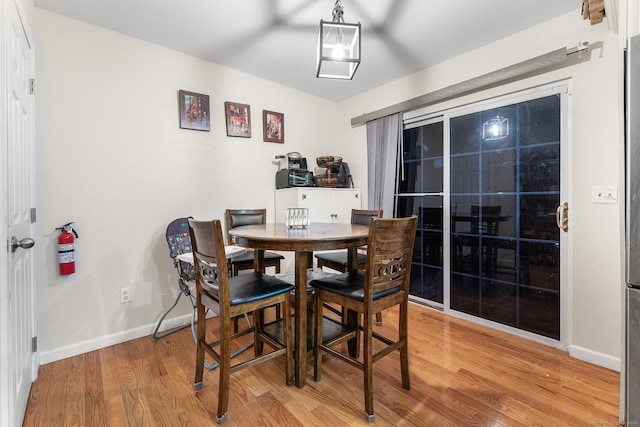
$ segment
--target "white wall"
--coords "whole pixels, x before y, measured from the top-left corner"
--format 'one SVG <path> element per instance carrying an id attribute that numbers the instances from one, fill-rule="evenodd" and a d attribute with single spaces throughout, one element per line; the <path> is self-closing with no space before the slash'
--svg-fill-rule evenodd
<path id="1" fill-rule="evenodd" d="M 620 368 L 621 344 L 622 253 L 623 207 L 623 161 L 622 38 L 608 31 L 607 24 L 591 26 L 575 12 L 559 18 L 422 71 L 344 102 L 342 106 L 343 115 L 352 118 L 535 57 L 562 47 L 575 47 L 578 42 L 602 42 L 602 47 L 594 50 L 588 62 L 545 74 L 493 90 L 426 108 L 420 112 L 435 111 L 556 81 L 567 81 L 572 91 L 570 122 L 570 191 L 567 196 L 570 203 L 569 266 L 569 289 L 568 348 L 572 355 L 615 369 Z M 610 205 L 592 204 L 591 187 L 595 185 L 616 185 L 620 192 L 619 203 Z M 362 140 L 363 126 L 346 132 L 345 138 Z"/>
<path id="2" fill-rule="evenodd" d="M 162 313 L 173 303 L 177 294 L 177 276 L 171 264 L 164 234 L 168 223 L 176 217 L 223 218 L 225 208 L 268 208 L 268 218 L 275 218 L 273 196 L 276 166 L 271 163 L 276 155 L 299 150 L 314 166 L 317 155 L 334 154 L 349 159 L 327 124 L 335 123 L 337 117 L 333 103 L 226 68 L 41 9 L 36 9 L 37 75 L 37 130 L 38 256 L 39 350 L 43 363 L 150 333 Z M 210 132 L 179 129 L 177 93 L 179 89 L 209 94 L 212 119 Z M 72 220 L 78 233 L 75 275 L 61 277 L 57 274 L 56 228 Z M 251 106 L 252 138 L 230 138 L 225 135 L 224 101 L 245 103 Z M 269 143 L 262 141 L 262 109 L 285 113 L 285 144 Z M 190 306 L 184 298 L 171 317 L 188 317 Z M 120 305 L 120 287 L 132 288 L 133 302 Z"/>
<path id="3" fill-rule="evenodd" d="M 35 12 L 37 49 L 37 141 L 39 169 L 38 185 L 39 337 L 42 363 L 152 332 L 155 322 L 176 296 L 176 277 L 168 258 L 164 234 L 167 222 L 184 214 L 202 218 L 222 217 L 225 208 L 266 206 L 273 218 L 274 155 L 298 150 L 311 161 L 319 154 L 341 155 L 349 162 L 356 186 L 366 195 L 366 127 L 350 128 L 350 118 L 436 90 L 580 41 L 603 42 L 603 47 L 593 51 L 591 61 L 471 97 L 480 99 L 559 80 L 569 80 L 572 92 L 570 221 L 569 346 L 572 355 L 619 370 L 622 284 L 622 197 L 616 205 L 591 204 L 592 185 L 617 185 L 622 195 L 622 39 L 608 31 L 606 25 L 591 26 L 575 12 L 336 105 L 220 66 L 39 9 Z M 176 92 L 181 88 L 211 95 L 212 132 L 201 132 L 178 129 Z M 54 227 L 73 220 L 80 235 L 77 247 L 77 274 L 65 278 L 57 275 Z M 224 100 L 251 104 L 253 138 L 226 138 L 223 109 Z M 285 145 L 262 142 L 261 109 L 285 112 Z M 119 288 L 133 287 L 133 303 L 119 305 Z M 183 300 L 175 316 L 187 316 L 190 307 Z"/>

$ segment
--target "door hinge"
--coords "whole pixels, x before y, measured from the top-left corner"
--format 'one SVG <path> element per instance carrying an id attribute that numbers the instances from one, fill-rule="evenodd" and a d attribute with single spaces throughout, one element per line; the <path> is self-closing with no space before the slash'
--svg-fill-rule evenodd
<path id="1" fill-rule="evenodd" d="M 30 79 L 29 80 L 29 86 L 28 91 L 29 89 L 29 94 L 35 94 L 35 80 L 36 79 L 32 78 Z"/>
<path id="2" fill-rule="evenodd" d="M 30 220 L 32 224 L 36 222 L 36 209 L 35 207 L 30 209 Z"/>
<path id="3" fill-rule="evenodd" d="M 37 351 L 37 335 L 36 337 L 32 337 L 32 353 L 38 352 Z"/>

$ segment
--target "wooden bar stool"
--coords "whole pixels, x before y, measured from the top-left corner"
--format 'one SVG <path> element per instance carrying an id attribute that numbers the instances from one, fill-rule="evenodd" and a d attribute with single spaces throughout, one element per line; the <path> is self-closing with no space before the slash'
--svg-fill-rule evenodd
<path id="1" fill-rule="evenodd" d="M 366 265 L 365 270 L 358 270 L 334 276 L 311 281 L 311 285 L 316 289 L 316 312 L 320 314 L 325 303 L 338 304 L 348 311 L 349 322 L 345 325 L 346 331 L 334 338 L 323 341 L 323 327 L 322 316 L 316 315 L 315 333 L 316 341 L 314 351 L 315 360 L 314 375 L 316 381 L 321 380 L 322 360 L 322 353 L 325 352 L 347 362 L 363 371 L 364 377 L 365 418 L 371 423 L 375 418 L 373 406 L 373 363 L 396 350 L 400 353 L 401 382 L 403 388 L 410 390 L 409 363 L 407 346 L 408 334 L 408 302 L 411 262 L 418 216 L 414 215 L 408 218 L 386 219 L 374 218 L 370 220 Z M 399 304 L 398 338 L 393 340 L 373 331 L 374 314 L 391 307 Z M 362 330 L 363 356 L 362 361 L 342 351 L 336 346 L 357 337 Z M 373 354 L 373 338 L 386 346 Z M 364 324 L 358 325 L 358 314 L 362 314 Z"/>
<path id="2" fill-rule="evenodd" d="M 225 421 L 228 415 L 229 386 L 230 374 L 280 356 L 285 356 L 285 380 L 288 386 L 293 384 L 294 377 L 289 293 L 295 286 L 274 277 L 257 271 L 229 278 L 221 224 L 220 220 L 200 221 L 189 219 L 189 226 L 193 252 L 196 283 L 197 325 L 196 329 L 197 345 L 194 390 L 202 389 L 205 351 L 219 364 L 219 379 L 218 402 L 216 420 L 220 425 Z M 284 338 L 282 343 L 277 342 L 264 332 L 260 311 L 274 305 L 280 305 L 283 313 L 281 320 Z M 253 334 L 255 357 L 250 360 L 231 365 L 231 341 L 248 334 Z M 218 315 L 220 335 L 218 340 L 211 342 L 206 340 L 206 309 L 215 311 Z M 233 331 L 232 319 L 245 314 L 253 314 L 253 326 L 237 333 Z M 270 346 L 274 350 L 267 353 L 262 352 L 263 344 Z"/>

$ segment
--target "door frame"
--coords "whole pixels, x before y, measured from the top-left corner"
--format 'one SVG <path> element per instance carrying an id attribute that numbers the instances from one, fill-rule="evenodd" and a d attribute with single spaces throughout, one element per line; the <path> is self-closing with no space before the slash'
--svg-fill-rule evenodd
<path id="1" fill-rule="evenodd" d="M 450 118 L 514 103 L 540 98 L 556 93 L 561 96 L 560 109 L 561 118 L 560 149 L 561 166 L 560 171 L 560 202 L 568 202 L 570 214 L 572 204 L 570 175 L 571 167 L 571 100 L 572 88 L 570 78 L 536 86 L 523 88 L 511 91 L 507 94 L 497 94 L 488 98 L 475 97 L 460 99 L 457 105 L 446 103 L 440 108 L 436 106 L 425 109 L 423 113 L 413 112 L 403 119 L 403 127 L 431 121 L 443 120 L 444 127 L 443 154 L 443 216 L 448 219 L 451 215 L 450 204 L 450 147 L 449 140 Z M 570 220 L 568 232 L 560 232 L 560 339 L 556 340 L 506 325 L 450 309 L 450 256 L 443 256 L 443 311 L 448 314 L 520 336 L 558 348 L 566 350 L 572 341 L 571 333 L 572 305 L 571 295 L 572 271 L 570 246 L 572 241 L 568 236 L 572 229 Z M 451 223 L 445 220 L 443 224 L 443 254 L 450 254 L 450 243 Z M 427 305 L 440 306 L 433 302 L 426 302 Z"/>
<path id="2" fill-rule="evenodd" d="M 445 116 L 445 121 L 449 124 L 449 119 L 462 115 L 536 99 L 555 94 L 560 95 L 560 203 L 568 202 L 570 214 L 572 204 L 570 179 L 571 161 L 570 115 L 571 88 L 570 81 L 566 80 L 520 90 L 506 95 L 494 97 L 490 99 L 456 108 L 452 108 Z M 560 293 L 560 339 L 558 340 L 485 319 L 449 309 L 448 300 L 444 310 L 450 314 L 467 319 L 472 319 L 477 323 L 489 325 L 495 329 L 502 330 L 554 347 L 566 350 L 572 341 L 570 336 L 571 302 L 570 276 L 571 270 L 570 243 L 569 233 L 572 228 L 569 223 L 569 232 L 560 231 L 560 275 L 559 279 Z M 450 215 L 450 188 L 446 186 L 444 206 L 447 211 L 444 215 Z M 444 280 L 445 295 L 450 295 L 450 275 L 445 275 Z M 449 133 L 445 133 L 445 155 L 449 157 Z M 451 235 L 450 223 L 445 221 L 445 235 Z M 448 157 L 445 161 L 445 173 L 450 174 Z M 448 174 L 444 180 L 449 186 Z"/>

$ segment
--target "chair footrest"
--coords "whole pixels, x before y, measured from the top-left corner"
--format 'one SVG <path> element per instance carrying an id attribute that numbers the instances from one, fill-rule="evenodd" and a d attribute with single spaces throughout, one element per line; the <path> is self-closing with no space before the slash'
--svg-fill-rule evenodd
<path id="1" fill-rule="evenodd" d="M 333 339 L 348 332 L 348 329 L 341 324 L 332 319 L 323 316 L 323 342 Z M 275 321 L 265 325 L 263 329 L 263 334 L 267 335 L 279 343 L 283 343 L 282 321 Z M 307 321 L 307 349 L 308 351 L 312 350 L 315 343 L 315 330 L 313 321 Z M 295 322 L 292 322 L 292 336 L 295 349 Z"/>
<path id="2" fill-rule="evenodd" d="M 313 280 L 321 279 L 336 275 L 334 273 L 325 272 L 321 269 L 317 268 L 308 268 L 307 271 L 307 286 Z M 288 283 L 295 284 L 295 274 L 294 270 L 289 272 L 276 274 L 275 277 Z"/>

